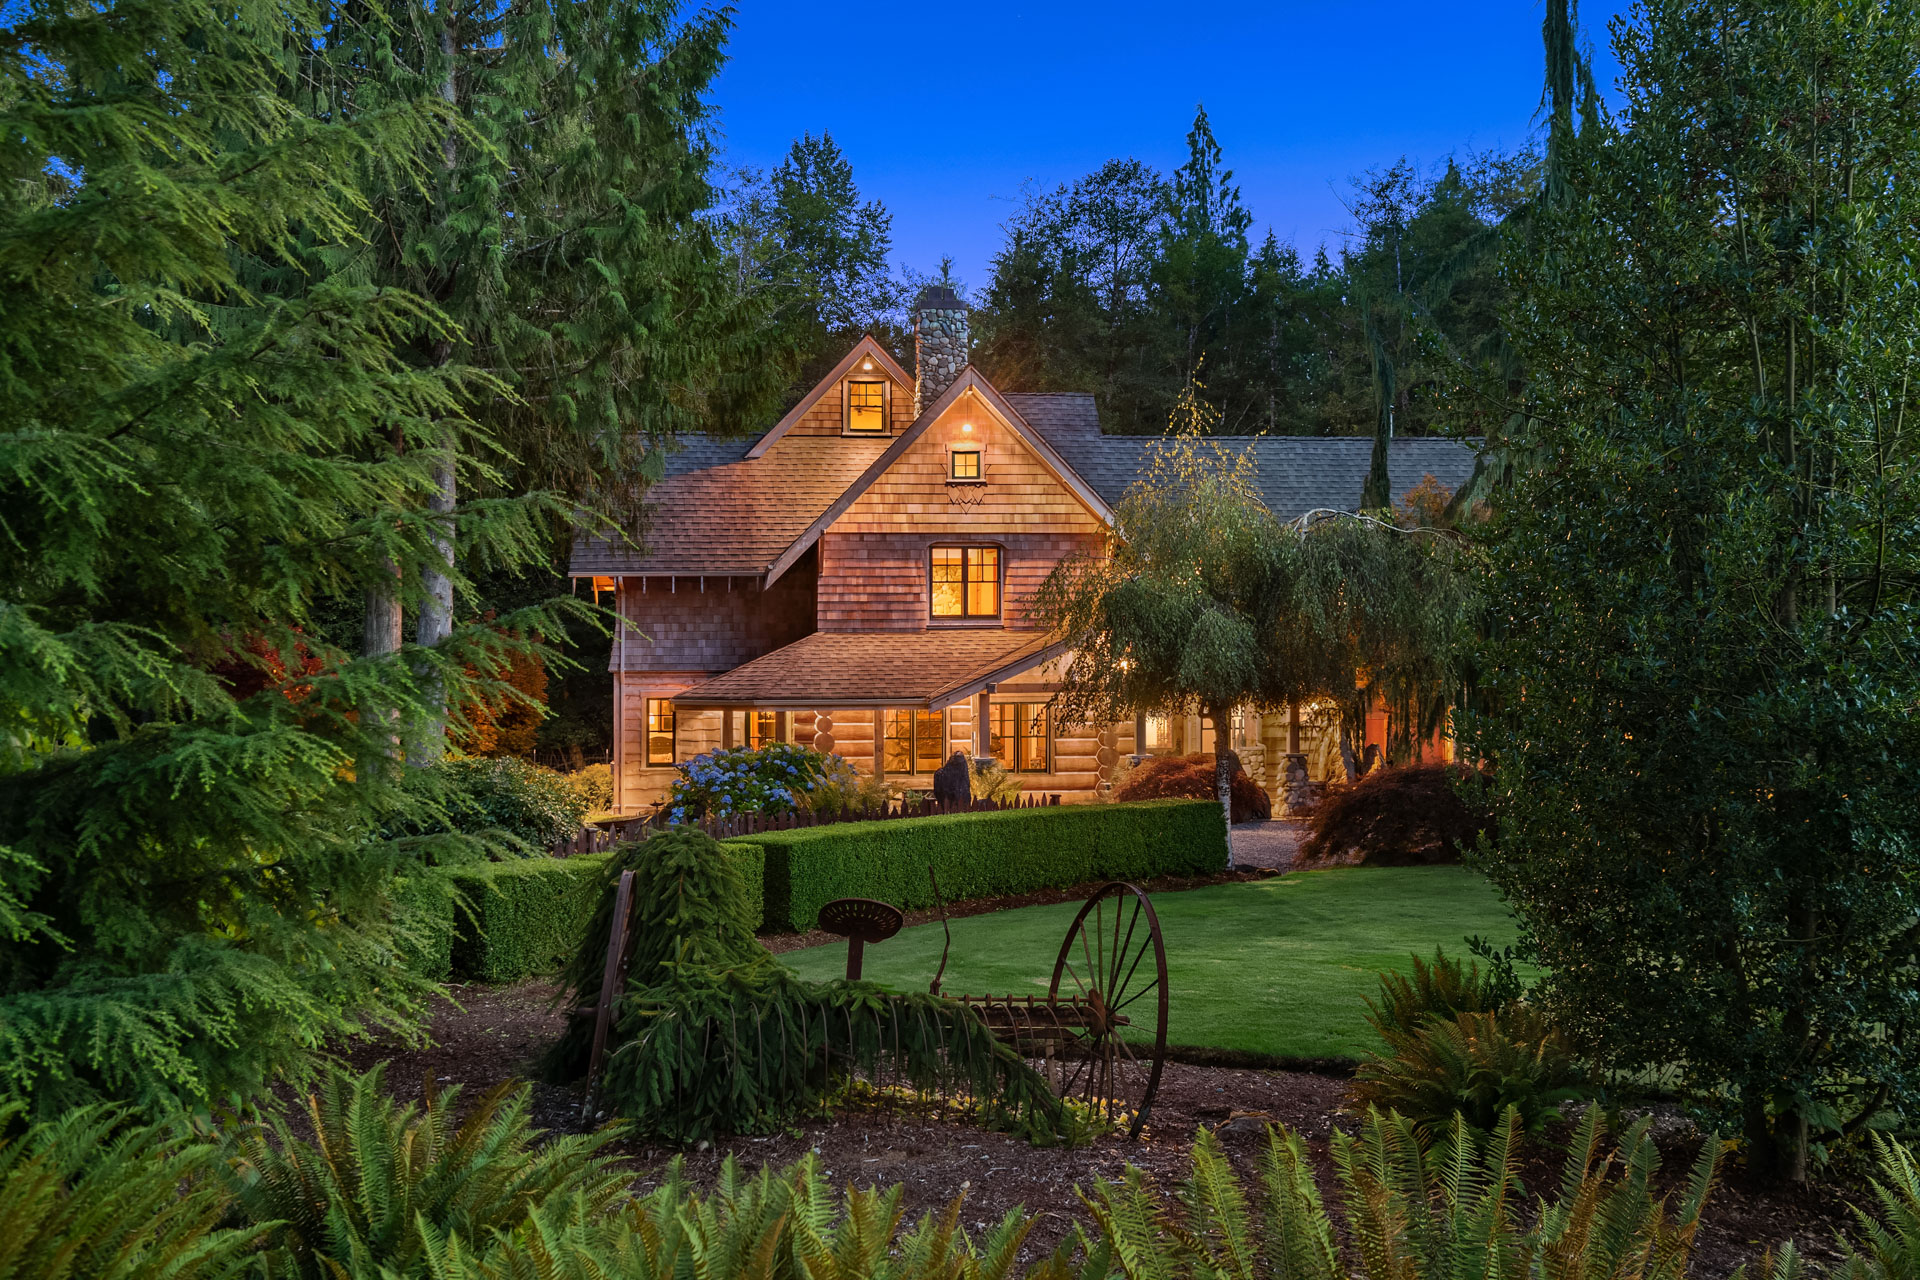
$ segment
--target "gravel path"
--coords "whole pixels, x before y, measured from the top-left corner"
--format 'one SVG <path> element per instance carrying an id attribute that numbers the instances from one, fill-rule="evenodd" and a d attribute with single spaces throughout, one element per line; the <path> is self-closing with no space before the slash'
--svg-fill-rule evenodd
<path id="1" fill-rule="evenodd" d="M 1306 838 L 1307 826 L 1305 819 L 1252 820 L 1232 827 L 1233 850 L 1236 864 L 1243 867 L 1256 867 L 1285 872 L 1292 868 L 1300 843 Z"/>

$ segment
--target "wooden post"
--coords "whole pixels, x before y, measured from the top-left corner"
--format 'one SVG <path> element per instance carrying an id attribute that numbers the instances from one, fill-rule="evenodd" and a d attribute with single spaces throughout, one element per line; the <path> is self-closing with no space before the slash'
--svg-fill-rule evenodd
<path id="1" fill-rule="evenodd" d="M 1298 700 L 1289 701 L 1288 714 L 1288 754 L 1298 754 L 1302 752 L 1301 725 L 1301 718 Z"/>
<path id="2" fill-rule="evenodd" d="M 975 696 L 973 712 L 974 720 L 974 756 L 980 760 L 987 760 L 991 758 L 991 712 L 990 689 L 982 691 Z"/>
<path id="3" fill-rule="evenodd" d="M 1134 719 L 1133 756 L 1143 758 L 1147 755 L 1146 735 L 1147 717 L 1145 713 L 1138 713 Z"/>
<path id="4" fill-rule="evenodd" d="M 721 711 L 722 718 L 721 745 L 722 749 L 730 749 L 735 745 L 734 728 L 734 710 L 724 707 Z"/>
<path id="5" fill-rule="evenodd" d="M 874 708 L 872 714 L 873 719 L 872 740 L 873 757 L 872 764 L 872 773 L 875 778 L 883 778 L 885 774 L 884 752 L 885 748 L 885 729 L 887 714 L 886 708 Z"/>

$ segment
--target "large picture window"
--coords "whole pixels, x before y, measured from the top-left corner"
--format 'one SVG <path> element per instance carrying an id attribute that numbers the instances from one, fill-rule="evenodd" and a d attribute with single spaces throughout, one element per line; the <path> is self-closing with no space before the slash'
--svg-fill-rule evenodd
<path id="1" fill-rule="evenodd" d="M 846 432 L 853 434 L 881 434 L 888 430 L 886 407 L 886 382 L 877 380 L 849 380 L 846 384 Z"/>
<path id="2" fill-rule="evenodd" d="M 647 699 L 647 730 L 646 761 L 649 766 L 669 766 L 675 763 L 675 710 L 671 699 Z"/>
<path id="3" fill-rule="evenodd" d="M 923 710 L 891 709 L 886 712 L 883 770 L 892 774 L 931 773 L 944 763 L 946 742 L 943 713 Z"/>
<path id="4" fill-rule="evenodd" d="M 934 547 L 931 552 L 931 610 L 933 618 L 994 618 L 1000 615 L 1001 559 L 999 547 Z"/>
<path id="5" fill-rule="evenodd" d="M 996 703 L 990 706 L 990 751 L 994 758 L 1012 771 L 1044 773 L 1049 769 L 1050 727 L 1049 711 L 1046 704 Z"/>

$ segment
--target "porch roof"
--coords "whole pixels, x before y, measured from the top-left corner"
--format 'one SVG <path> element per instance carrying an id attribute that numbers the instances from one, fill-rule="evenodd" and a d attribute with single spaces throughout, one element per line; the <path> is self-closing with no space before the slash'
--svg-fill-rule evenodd
<path id="1" fill-rule="evenodd" d="M 919 706 L 938 710 L 962 701 L 992 685 L 1050 660 L 1065 648 L 1043 632 L 977 628 L 909 632 L 815 633 L 686 690 L 672 699 L 678 707 L 843 708 L 878 706 Z"/>

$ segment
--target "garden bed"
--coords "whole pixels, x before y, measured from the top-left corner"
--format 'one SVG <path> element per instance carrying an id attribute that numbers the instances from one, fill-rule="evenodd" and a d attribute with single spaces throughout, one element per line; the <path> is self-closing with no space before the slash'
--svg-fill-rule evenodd
<path id="1" fill-rule="evenodd" d="M 1294 1127 L 1309 1142 L 1324 1195 L 1336 1193 L 1326 1144 L 1335 1126 L 1350 1130 L 1354 1122 L 1339 1112 L 1347 1080 L 1339 1074 L 1194 1066 L 1169 1064 L 1147 1138 L 1137 1143 L 1113 1136 L 1073 1150 L 1041 1149 L 958 1120 L 847 1106 L 780 1136 L 727 1138 L 707 1148 L 683 1153 L 637 1141 L 615 1148 L 636 1167 L 636 1191 L 655 1185 L 667 1160 L 680 1153 L 694 1182 L 711 1186 L 728 1154 L 751 1168 L 788 1164 L 813 1150 L 836 1182 L 858 1186 L 902 1184 L 908 1219 L 942 1208 L 956 1194 L 966 1191 L 965 1226 L 972 1232 L 1019 1205 L 1037 1219 L 1023 1255 L 1028 1263 L 1050 1251 L 1086 1213 L 1074 1190 L 1135 1164 L 1166 1185 L 1184 1174 L 1195 1128 L 1223 1126 L 1225 1146 L 1243 1175 L 1253 1176 L 1262 1117 Z M 417 1048 L 386 1042 L 358 1045 L 343 1055 L 356 1070 L 388 1060 L 387 1084 L 398 1096 L 418 1097 L 424 1081 L 465 1086 L 469 1101 L 497 1084 L 528 1075 L 532 1060 L 560 1031 L 563 1016 L 549 1008 L 554 989 L 542 982 L 505 987 L 455 986 L 455 1003 L 441 1002 L 432 1021 L 432 1047 Z M 1812 1195 L 1751 1186 L 1735 1168 L 1709 1204 L 1692 1275 L 1697 1280 L 1717 1280 L 1788 1239 L 1817 1262 L 1835 1259 L 1833 1240 L 1846 1223 L 1844 1202 L 1859 1190 L 1832 1186 Z M 1657 1129 L 1663 1154 L 1663 1183 L 1678 1184 L 1697 1151 L 1699 1138 L 1678 1118 L 1665 1113 Z M 534 1086 L 536 1123 L 550 1130 L 581 1127 L 577 1090 L 541 1083 Z M 1532 1147 L 1522 1166 L 1529 1192 L 1551 1191 L 1561 1161 L 1551 1136 Z M 1253 1114 L 1234 1125 L 1235 1112 Z"/>

